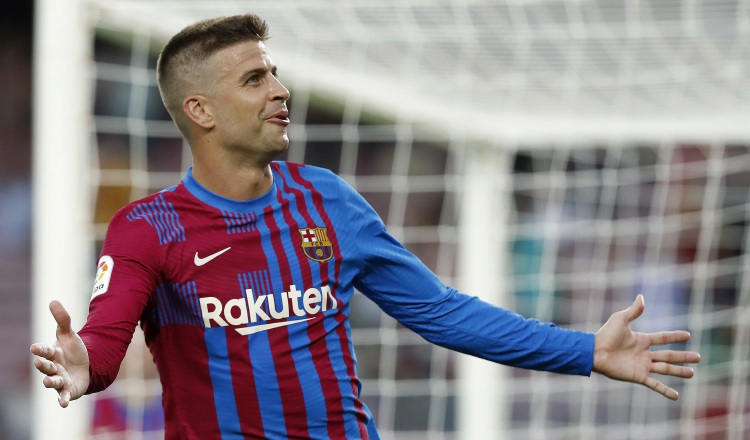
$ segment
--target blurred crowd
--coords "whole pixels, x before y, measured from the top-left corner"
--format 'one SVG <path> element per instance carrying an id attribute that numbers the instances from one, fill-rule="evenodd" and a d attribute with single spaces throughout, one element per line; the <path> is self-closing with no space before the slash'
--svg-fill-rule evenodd
<path id="1" fill-rule="evenodd" d="M 5 397 L 0 400 L 0 439 L 25 440 L 28 436 L 29 407 L 28 386 L 30 374 L 28 348 L 30 337 L 30 284 L 31 264 L 30 260 L 31 194 L 31 120 L 32 0 L 4 2 L 0 19 L 0 94 L 3 98 L 0 107 L 0 332 L 0 348 L 3 354 L 0 358 L 0 389 L 4 390 Z"/>

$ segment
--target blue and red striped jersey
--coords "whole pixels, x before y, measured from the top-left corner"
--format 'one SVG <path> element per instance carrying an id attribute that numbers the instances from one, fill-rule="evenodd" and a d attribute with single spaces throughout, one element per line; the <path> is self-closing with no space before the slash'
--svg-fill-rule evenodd
<path id="1" fill-rule="evenodd" d="M 166 439 L 239 439 L 250 438 L 339 439 L 379 438 L 372 415 L 360 398 L 361 388 L 349 322 L 350 303 L 356 289 L 379 305 L 386 313 L 435 344 L 503 364 L 562 373 L 589 375 L 593 360 L 593 335 L 530 320 L 462 293 L 442 283 L 424 264 L 387 233 L 383 222 L 363 198 L 341 179 L 325 169 L 276 161 L 271 165 L 274 185 L 263 197 L 243 202 L 226 199 L 203 188 L 189 171 L 181 184 L 127 205 L 111 219 L 100 260 L 88 320 L 80 334 L 89 351 L 91 380 L 87 393 L 99 392 L 113 382 L 137 324 L 141 324 L 162 381 Z"/>

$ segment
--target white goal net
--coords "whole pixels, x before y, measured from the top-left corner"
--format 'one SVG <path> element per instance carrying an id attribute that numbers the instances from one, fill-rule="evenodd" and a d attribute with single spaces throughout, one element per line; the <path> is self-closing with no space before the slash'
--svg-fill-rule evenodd
<path id="1" fill-rule="evenodd" d="M 744 439 L 750 435 L 750 94 L 750 1 L 669 0 L 343 1 L 184 1 L 92 0 L 81 3 L 91 56 L 82 62 L 92 100 L 85 110 L 89 141 L 77 150 L 90 165 L 84 174 L 65 176 L 87 186 L 91 196 L 80 208 L 89 211 L 86 271 L 91 276 L 110 216 L 125 203 L 178 183 L 190 163 L 189 152 L 161 104 L 155 80 L 155 59 L 166 38 L 189 23 L 212 16 L 253 12 L 270 23 L 269 52 L 279 66 L 280 79 L 291 91 L 291 145 L 285 159 L 333 169 L 366 197 L 384 219 L 390 231 L 449 284 L 531 317 L 593 332 L 615 311 L 625 308 L 641 292 L 648 306 L 636 330 L 689 329 L 694 339 L 684 347 L 703 353 L 694 379 L 667 381 L 682 393 L 679 402 L 665 400 L 645 388 L 604 379 L 557 376 L 474 362 L 427 343 L 388 317 L 362 295 L 353 300 L 351 318 L 364 399 L 373 412 L 383 439 L 509 438 L 530 439 Z M 138 334 L 119 378 L 110 389 L 92 398 L 83 420 L 88 439 L 162 439 L 159 383 Z"/>

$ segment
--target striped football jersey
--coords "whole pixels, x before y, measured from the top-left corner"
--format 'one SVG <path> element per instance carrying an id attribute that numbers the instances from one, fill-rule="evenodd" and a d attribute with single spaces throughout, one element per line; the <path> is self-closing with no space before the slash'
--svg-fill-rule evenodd
<path id="1" fill-rule="evenodd" d="M 359 396 L 361 387 L 349 321 L 350 303 L 356 288 L 404 325 L 435 344 L 500 363 L 532 369 L 587 375 L 592 371 L 593 335 L 530 320 L 447 287 L 418 259 L 387 233 L 382 221 L 362 197 L 334 173 L 314 167 L 274 161 L 271 166 L 275 182 L 269 192 L 259 198 L 242 202 L 224 198 L 203 188 L 189 172 L 180 184 L 125 206 L 110 221 L 100 260 L 88 320 L 80 334 L 89 351 L 91 380 L 87 393 L 99 392 L 113 382 L 135 328 L 140 323 L 161 378 L 167 439 L 244 439 L 248 438 L 339 439 L 379 438 L 372 415 Z"/>

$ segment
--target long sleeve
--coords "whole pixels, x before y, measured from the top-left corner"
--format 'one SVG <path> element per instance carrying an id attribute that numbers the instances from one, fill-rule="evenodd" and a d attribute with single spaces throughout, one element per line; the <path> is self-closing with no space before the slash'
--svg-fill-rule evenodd
<path id="1" fill-rule="evenodd" d="M 132 337 L 134 330 L 153 294 L 158 277 L 159 253 L 157 240 L 152 228 L 145 224 L 146 222 L 127 215 L 125 209 L 114 216 L 110 223 L 100 259 L 97 279 L 89 308 L 89 315 L 86 323 L 79 333 L 88 350 L 90 362 L 91 381 L 87 393 L 99 392 L 109 386 L 115 379 Z"/>
<path id="2" fill-rule="evenodd" d="M 384 225 L 372 208 L 354 191 L 344 186 L 341 191 L 349 198 L 350 221 L 358 226 L 359 259 L 361 263 L 360 275 L 355 281 L 355 287 L 401 323 L 431 342 L 444 347 L 510 366 L 569 374 L 590 375 L 593 363 L 594 334 L 560 328 L 553 324 L 525 318 L 511 311 L 495 306 L 445 285 L 417 258 L 386 232 Z M 487 289 L 496 289 L 501 287 L 489 285 Z"/>

